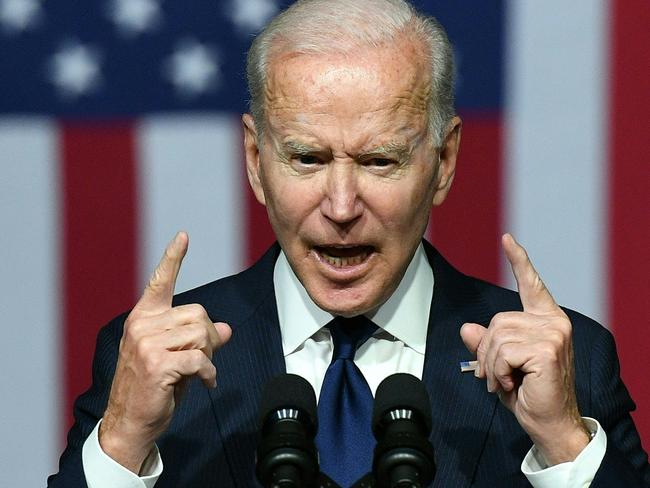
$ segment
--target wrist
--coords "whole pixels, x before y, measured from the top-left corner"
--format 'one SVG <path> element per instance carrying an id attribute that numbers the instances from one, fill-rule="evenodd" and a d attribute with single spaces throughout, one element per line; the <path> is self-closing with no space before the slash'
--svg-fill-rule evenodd
<path id="1" fill-rule="evenodd" d="M 589 443 L 591 439 L 591 433 L 580 417 L 567 427 L 556 429 L 548 429 L 542 434 L 536 436 L 530 435 L 538 451 L 542 456 L 549 467 L 559 464 L 574 461 Z"/>
<path id="2" fill-rule="evenodd" d="M 139 475 L 145 461 L 151 452 L 154 446 L 153 440 L 148 440 L 146 436 L 139 434 L 135 432 L 131 432 L 127 429 L 121 430 L 105 418 L 98 431 L 98 441 L 103 452 L 122 466 L 135 474 Z"/>

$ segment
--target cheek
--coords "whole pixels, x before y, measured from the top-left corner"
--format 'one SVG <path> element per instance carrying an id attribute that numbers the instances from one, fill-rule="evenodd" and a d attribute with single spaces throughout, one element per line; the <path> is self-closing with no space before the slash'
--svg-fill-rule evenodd
<path id="1" fill-rule="evenodd" d="M 422 226 L 426 227 L 428 221 L 433 193 L 431 186 L 427 184 L 426 175 L 421 175 L 422 180 L 418 181 L 414 179 L 412 184 L 387 185 L 374 192 L 375 210 L 385 225 L 395 230 L 393 237 L 399 239 L 405 236 L 416 234 L 420 232 Z"/>
<path id="2" fill-rule="evenodd" d="M 267 208 L 272 225 L 277 234 L 284 230 L 290 230 L 294 232 L 302 225 L 318 204 L 314 197 L 318 194 L 307 182 L 281 174 L 266 174 L 263 183 L 267 204 Z"/>

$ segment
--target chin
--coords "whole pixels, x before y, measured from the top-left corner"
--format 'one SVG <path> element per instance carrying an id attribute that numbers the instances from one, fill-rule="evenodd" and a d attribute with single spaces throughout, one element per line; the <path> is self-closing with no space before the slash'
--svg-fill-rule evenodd
<path id="1" fill-rule="evenodd" d="M 312 300 L 322 309 L 336 316 L 351 317 L 361 315 L 377 308 L 382 302 L 378 299 L 371 299 L 371 294 L 363 293 L 353 289 L 344 289 L 342 290 L 335 290 L 328 293 L 317 293 L 312 296 Z"/>

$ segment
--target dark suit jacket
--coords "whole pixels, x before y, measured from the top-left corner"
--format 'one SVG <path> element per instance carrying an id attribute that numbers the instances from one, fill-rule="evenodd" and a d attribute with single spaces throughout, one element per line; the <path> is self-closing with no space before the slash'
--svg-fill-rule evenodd
<path id="1" fill-rule="evenodd" d="M 261 387 L 270 378 L 285 371 L 272 276 L 279 248 L 276 244 L 253 268 L 182 294 L 175 298 L 175 304 L 201 303 L 214 321 L 226 321 L 232 326 L 233 336 L 228 344 L 214 355 L 218 387 L 211 391 L 194 379 L 175 413 L 169 430 L 157 441 L 165 469 L 156 487 L 257 487 L 254 473 L 257 411 Z M 511 413 L 486 391 L 485 382 L 459 372 L 459 362 L 469 357 L 459 335 L 459 327 L 465 322 L 475 322 L 487 325 L 493 315 L 500 311 L 522 309 L 517 294 L 459 273 L 447 263 L 435 249 L 426 243 L 426 252 L 434 270 L 435 286 L 430 317 L 423 380 L 430 394 L 433 414 L 432 442 L 436 453 L 437 471 L 434 487 L 489 487 L 530 486 L 520 471 L 520 463 L 532 444 Z M 635 407 L 619 376 L 619 368 L 614 343 L 609 332 L 585 316 L 567 310 L 573 325 L 577 395 L 581 413 L 598 419 L 609 435 L 607 453 L 592 486 L 612 487 L 617 486 L 633 487 L 650 486 L 650 467 L 629 413 Z M 99 332 L 93 366 L 93 382 L 91 388 L 76 400 L 74 412 L 76 421 L 68 436 L 68 445 L 60 460 L 60 472 L 49 479 L 49 487 L 85 487 L 81 458 L 82 444 L 105 410 L 115 367 L 125 314 L 121 315 Z"/>

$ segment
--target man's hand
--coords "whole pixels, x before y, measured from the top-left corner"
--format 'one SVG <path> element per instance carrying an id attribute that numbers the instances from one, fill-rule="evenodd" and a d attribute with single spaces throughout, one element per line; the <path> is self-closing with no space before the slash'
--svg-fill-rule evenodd
<path id="1" fill-rule="evenodd" d="M 99 440 L 104 452 L 123 466 L 138 474 L 156 439 L 168 426 L 188 377 L 196 375 L 209 387 L 216 386 L 216 370 L 211 361 L 213 352 L 227 342 L 231 334 L 230 327 L 224 323 L 212 323 L 203 307 L 195 303 L 172 308 L 172 300 L 177 276 L 188 247 L 188 235 L 180 231 L 167 247 L 142 296 L 126 319 L 114 378 L 108 403 L 99 432 Z"/>
<path id="2" fill-rule="evenodd" d="M 556 303 L 533 266 L 525 250 L 508 233 L 502 237 L 502 244 L 516 280 L 524 312 L 502 312 L 495 315 L 487 328 L 478 324 L 466 323 L 461 327 L 461 336 L 465 344 L 472 353 L 476 353 L 479 366 L 476 376 L 486 378 L 488 391 L 497 393 L 502 403 L 513 412 L 522 428 L 527 432 L 549 465 L 553 465 L 574 460 L 589 441 L 589 435 L 581 419 L 576 400 L 572 340 L 572 326 L 567 316 Z"/>

